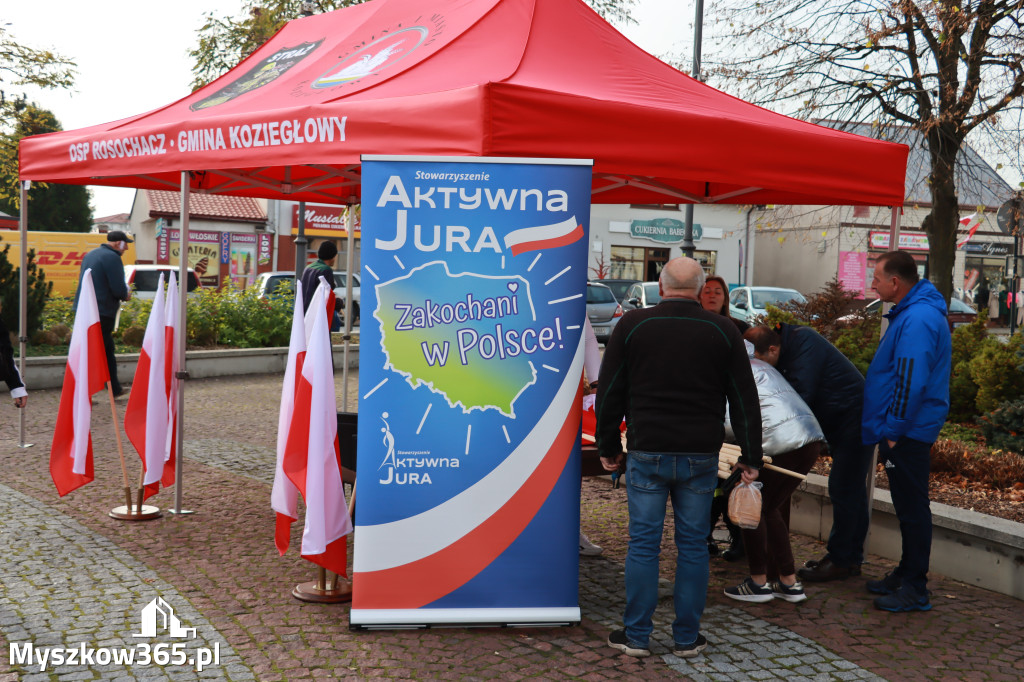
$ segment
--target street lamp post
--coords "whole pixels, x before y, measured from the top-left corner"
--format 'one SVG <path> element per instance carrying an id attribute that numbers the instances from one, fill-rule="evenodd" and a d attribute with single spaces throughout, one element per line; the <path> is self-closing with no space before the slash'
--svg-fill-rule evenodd
<path id="1" fill-rule="evenodd" d="M 700 68 L 702 37 L 703 9 L 703 0 L 696 0 L 693 56 L 692 77 L 701 80 Z M 693 223 L 694 209 L 693 204 L 689 203 L 685 207 L 684 237 L 681 248 L 683 255 L 693 258 L 695 247 L 693 240 Z"/>

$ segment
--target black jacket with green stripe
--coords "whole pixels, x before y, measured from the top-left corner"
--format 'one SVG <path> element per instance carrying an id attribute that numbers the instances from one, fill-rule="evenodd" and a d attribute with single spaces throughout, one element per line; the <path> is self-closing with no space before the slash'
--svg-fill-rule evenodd
<path id="1" fill-rule="evenodd" d="M 762 462 L 761 418 L 758 395 L 742 338 L 735 324 L 725 317 L 704 310 L 695 299 L 664 299 L 656 306 L 627 312 L 616 326 L 606 346 L 602 360 L 596 404 L 598 453 L 603 457 L 614 458 L 622 451 L 619 424 L 626 417 L 628 449 L 656 453 L 718 453 L 724 438 L 724 420 L 727 398 L 733 428 L 743 453 L 739 461 L 758 468 Z"/>

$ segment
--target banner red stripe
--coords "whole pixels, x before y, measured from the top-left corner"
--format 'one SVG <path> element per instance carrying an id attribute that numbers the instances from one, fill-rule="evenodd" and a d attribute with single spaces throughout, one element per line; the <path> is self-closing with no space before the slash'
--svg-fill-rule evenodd
<path id="1" fill-rule="evenodd" d="M 386 570 L 354 573 L 353 581 L 353 608 L 371 609 L 421 608 L 443 597 L 466 583 L 489 565 L 512 544 L 532 520 L 548 497 L 564 469 L 579 433 L 581 415 L 579 406 L 582 392 L 579 388 L 571 411 L 546 455 L 524 484 L 501 509 L 472 531 L 439 552 L 414 562 Z"/>
<path id="2" fill-rule="evenodd" d="M 537 250 L 556 248 L 568 245 L 583 237 L 583 231 L 582 226 L 578 224 L 573 230 L 565 235 L 551 239 L 521 243 L 513 245 L 511 249 L 513 256 L 517 256 L 521 253 Z"/>

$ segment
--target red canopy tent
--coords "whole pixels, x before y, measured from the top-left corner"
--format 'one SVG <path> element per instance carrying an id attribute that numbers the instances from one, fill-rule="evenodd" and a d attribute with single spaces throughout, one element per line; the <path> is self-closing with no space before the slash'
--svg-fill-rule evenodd
<path id="1" fill-rule="evenodd" d="M 580 0 L 374 0 L 367 3 L 290 22 L 266 44 L 216 82 L 164 108 L 112 123 L 21 140 L 21 180 L 182 190 L 181 253 L 186 253 L 190 191 L 329 203 L 356 203 L 359 196 L 361 155 L 493 156 L 593 159 L 593 201 L 600 203 L 666 203 L 902 205 L 908 148 L 802 122 L 756 107 L 698 82 L 634 46 Z M 181 306 L 180 334 L 185 335 L 185 306 Z M 179 414 L 183 414 L 184 389 L 179 391 Z M 25 337 L 24 303 L 20 336 Z M 27 223 L 22 209 L 23 243 Z M 178 484 L 176 509 L 182 508 Z"/>
<path id="2" fill-rule="evenodd" d="M 360 154 L 378 154 L 582 158 L 594 160 L 593 201 L 603 203 L 735 203 L 902 205 L 907 148 L 798 121 L 751 105 L 698 82 L 637 48 L 579 0 L 374 0 L 365 4 L 290 22 L 264 46 L 216 82 L 164 108 L 114 123 L 23 139 L 21 146 L 22 180 L 178 189 L 181 171 L 192 171 L 192 191 L 339 203 L 358 195 Z"/>

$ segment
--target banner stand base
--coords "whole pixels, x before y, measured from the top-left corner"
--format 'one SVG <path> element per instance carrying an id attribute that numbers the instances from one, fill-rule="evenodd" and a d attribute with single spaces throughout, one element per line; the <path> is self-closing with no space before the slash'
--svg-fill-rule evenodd
<path id="1" fill-rule="evenodd" d="M 155 519 L 161 517 L 163 514 L 159 507 L 148 505 L 142 505 L 141 509 L 136 506 L 129 507 L 122 505 L 111 510 L 108 515 L 113 518 L 121 520 L 132 521 L 142 521 Z"/>
<path id="2" fill-rule="evenodd" d="M 351 582 L 337 575 L 334 579 L 334 587 L 330 589 L 320 589 L 320 581 L 311 581 L 298 584 L 292 591 L 292 596 L 302 601 L 316 603 L 339 603 L 351 601 L 352 597 L 352 589 Z"/>
<path id="3" fill-rule="evenodd" d="M 34 445 L 33 443 L 26 443 L 18 442 L 17 447 L 25 449 L 35 446 Z"/>
<path id="4" fill-rule="evenodd" d="M 167 508 L 166 511 L 171 514 L 184 516 L 196 513 L 195 511 L 183 509 L 179 510 L 172 508 Z"/>

